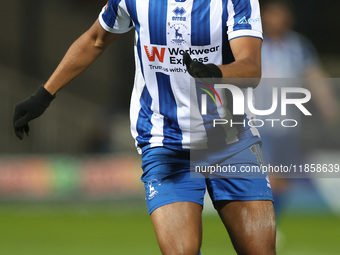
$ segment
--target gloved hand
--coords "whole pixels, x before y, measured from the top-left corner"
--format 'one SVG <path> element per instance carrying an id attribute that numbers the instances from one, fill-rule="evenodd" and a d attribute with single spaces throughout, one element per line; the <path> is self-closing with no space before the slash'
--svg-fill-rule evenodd
<path id="1" fill-rule="evenodd" d="M 195 60 L 192 60 L 190 56 L 187 52 L 183 52 L 183 61 L 187 68 L 187 70 L 192 77 L 196 78 L 200 81 L 204 83 L 208 83 L 209 84 L 218 82 L 222 77 L 222 72 L 218 66 L 214 64 L 204 64 Z"/>
<path id="2" fill-rule="evenodd" d="M 42 85 L 31 97 L 20 103 L 16 105 L 13 120 L 13 124 L 15 133 L 18 138 L 22 141 L 25 132 L 28 137 L 29 129 L 28 122 L 40 116 L 46 109 L 50 104 L 50 103 L 55 97 L 55 95 L 51 95 Z"/>

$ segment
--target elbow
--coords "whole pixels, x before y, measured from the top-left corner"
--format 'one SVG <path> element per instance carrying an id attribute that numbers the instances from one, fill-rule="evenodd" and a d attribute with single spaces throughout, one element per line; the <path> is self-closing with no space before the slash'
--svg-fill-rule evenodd
<path id="1" fill-rule="evenodd" d="M 256 88 L 259 84 L 261 80 L 262 73 L 260 69 L 260 73 L 259 71 L 256 76 L 253 76 L 256 78 L 253 78 L 253 84 L 252 88 Z"/>
<path id="2" fill-rule="evenodd" d="M 94 44 L 93 46 L 98 50 L 103 51 L 106 47 L 105 43 L 101 40 L 95 40 Z"/>
<path id="3" fill-rule="evenodd" d="M 261 79 L 262 78 L 254 78 L 253 85 L 251 87 L 255 89 L 259 84 Z"/>
<path id="4" fill-rule="evenodd" d="M 96 49 L 102 51 L 106 48 L 106 44 L 104 40 L 97 34 L 99 33 L 94 33 L 93 31 L 89 30 L 86 33 L 85 31 L 85 36 L 88 38 L 89 42 L 95 50 Z"/>
<path id="5" fill-rule="evenodd" d="M 94 36 L 96 37 L 92 37 L 93 47 L 96 48 L 96 49 L 101 51 L 105 49 L 106 48 L 106 44 L 104 40 L 100 37 L 98 36 Z"/>
<path id="6" fill-rule="evenodd" d="M 259 85 L 262 74 L 261 59 L 256 58 L 251 58 L 247 57 L 239 61 L 241 67 L 241 73 L 240 77 L 245 78 L 246 82 L 247 85 L 244 87 L 248 87 L 255 88 Z"/>
<path id="7" fill-rule="evenodd" d="M 262 76 L 262 72 L 261 63 L 257 64 L 253 64 L 251 69 L 252 69 L 249 73 L 249 79 L 250 77 L 252 81 L 251 82 L 250 87 L 255 88 L 259 85 Z"/>

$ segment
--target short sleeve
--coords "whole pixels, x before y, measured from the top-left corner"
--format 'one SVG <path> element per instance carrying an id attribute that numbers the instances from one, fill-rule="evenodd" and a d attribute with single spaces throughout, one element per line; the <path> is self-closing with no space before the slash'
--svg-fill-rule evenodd
<path id="1" fill-rule="evenodd" d="M 132 29 L 133 25 L 130 17 L 127 11 L 125 0 L 109 0 L 106 5 L 107 6 L 104 6 L 100 14 L 99 15 L 99 21 L 102 27 L 107 31 L 113 33 L 120 33 L 118 34 L 124 33 Z"/>
<path id="2" fill-rule="evenodd" d="M 227 6 L 228 18 L 227 22 L 228 32 L 228 39 L 231 40 L 238 37 L 248 36 L 255 37 L 263 39 L 262 31 L 262 27 L 259 3 L 258 0 L 229 0 Z"/>

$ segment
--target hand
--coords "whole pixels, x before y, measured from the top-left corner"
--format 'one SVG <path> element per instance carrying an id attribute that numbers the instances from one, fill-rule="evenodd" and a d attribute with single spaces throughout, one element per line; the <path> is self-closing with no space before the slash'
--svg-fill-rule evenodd
<path id="1" fill-rule="evenodd" d="M 16 105 L 13 120 L 13 124 L 15 133 L 18 138 L 22 141 L 25 132 L 28 137 L 29 129 L 28 122 L 40 116 L 46 109 L 50 104 L 50 102 L 56 97 L 50 94 L 42 85 L 31 97 L 20 103 Z"/>
<path id="2" fill-rule="evenodd" d="M 183 52 L 183 61 L 186 66 L 189 73 L 192 77 L 197 78 L 204 83 L 208 83 L 209 84 L 218 82 L 222 77 L 222 72 L 218 66 L 214 64 L 204 64 L 195 60 L 192 60 L 190 56 L 187 52 Z"/>

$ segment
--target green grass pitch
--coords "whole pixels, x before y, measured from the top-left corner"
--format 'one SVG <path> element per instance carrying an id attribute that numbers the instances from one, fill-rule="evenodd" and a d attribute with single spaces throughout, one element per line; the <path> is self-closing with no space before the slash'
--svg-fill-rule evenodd
<path id="1" fill-rule="evenodd" d="M 51 205 L 9 204 L 0 204 L 0 254 L 11 255 L 89 255 L 129 254 L 147 255 L 160 254 L 149 217 L 144 206 L 132 209 L 127 207 L 96 205 Z M 331 215 L 315 216 L 289 216 L 284 216 L 280 225 L 285 237 L 284 245 L 278 250 L 278 254 L 287 255 L 333 255 L 340 254 L 340 218 Z M 202 254 L 236 254 L 233 250 L 227 234 L 219 218 L 215 215 L 205 215 L 203 219 L 204 228 Z"/>

